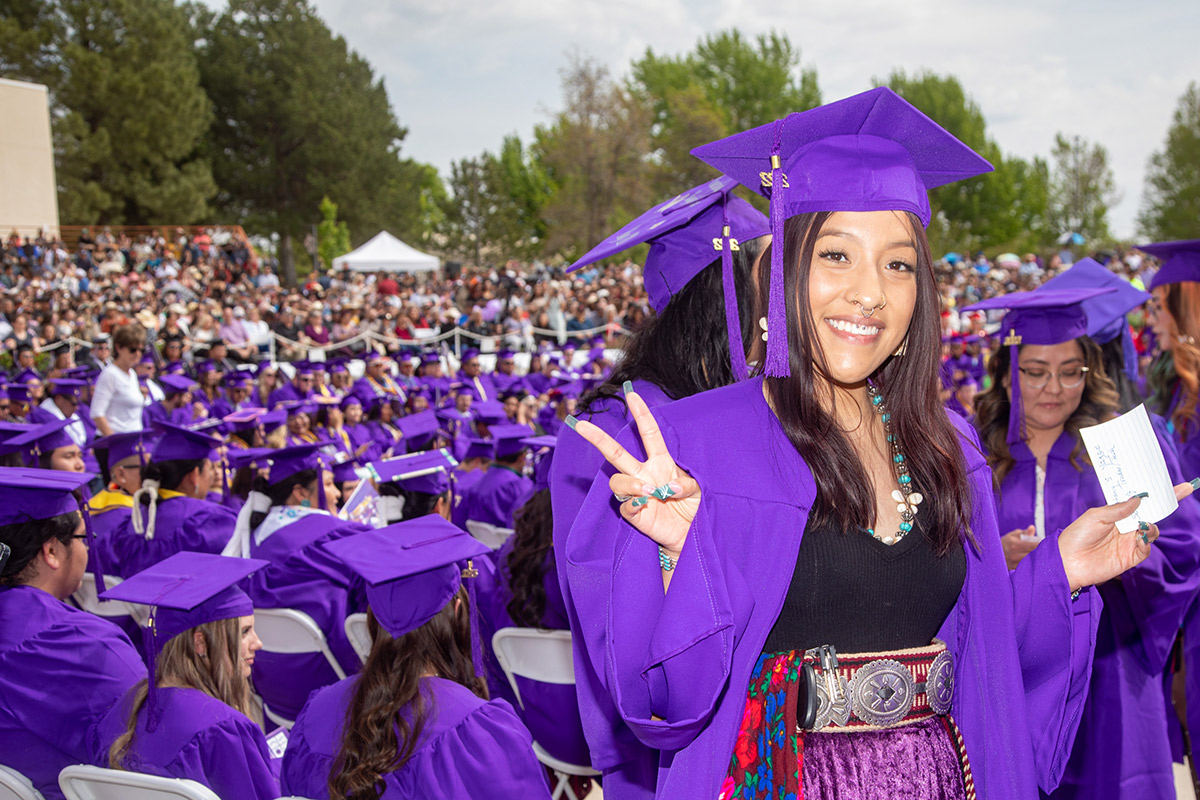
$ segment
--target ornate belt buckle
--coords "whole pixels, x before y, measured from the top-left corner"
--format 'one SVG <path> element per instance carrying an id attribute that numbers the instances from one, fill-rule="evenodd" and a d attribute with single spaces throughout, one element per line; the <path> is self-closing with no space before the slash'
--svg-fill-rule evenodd
<path id="1" fill-rule="evenodd" d="M 812 730 L 817 730 L 832 725 L 845 727 L 849 722 L 851 710 L 848 681 L 837 672 L 838 662 L 834 646 L 823 646 L 808 652 L 819 660 L 821 668 L 821 674 L 816 681 L 817 710 Z"/>
<path id="2" fill-rule="evenodd" d="M 881 659 L 870 662 L 859 669 L 850 682 L 850 696 L 854 715 L 866 723 L 879 727 L 889 727 L 901 721 L 911 710 L 916 693 L 915 682 L 910 673 L 901 663 L 892 659 Z"/>
<path id="3" fill-rule="evenodd" d="M 926 696 L 931 710 L 938 715 L 948 714 L 951 709 L 954 693 L 954 657 L 948 650 L 944 650 L 936 656 L 931 665 L 926 682 Z"/>

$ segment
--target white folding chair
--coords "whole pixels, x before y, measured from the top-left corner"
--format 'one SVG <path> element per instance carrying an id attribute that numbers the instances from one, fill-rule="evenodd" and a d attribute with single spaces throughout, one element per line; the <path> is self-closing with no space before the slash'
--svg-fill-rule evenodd
<path id="1" fill-rule="evenodd" d="M 254 612 L 256 633 L 261 641 L 265 652 L 289 654 L 310 653 L 322 653 L 339 680 L 345 678 L 346 674 L 332 653 L 324 634 L 309 615 L 294 609 L 266 609 L 257 608 Z M 290 729 L 295 722 L 275 714 L 265 702 L 263 708 L 265 715 L 276 724 Z"/>
<path id="2" fill-rule="evenodd" d="M 575 681 L 570 631 L 533 629 L 509 627 L 497 630 L 492 639 L 493 650 L 522 709 L 524 705 L 516 678 L 520 677 L 537 682 L 570 685 Z M 533 749 L 539 761 L 553 770 L 559 779 L 551 797 L 556 800 L 564 795 L 572 800 L 579 800 L 570 786 L 570 776 L 596 776 L 601 774 L 587 765 L 574 764 L 552 757 L 538 742 L 534 741 Z"/>
<path id="3" fill-rule="evenodd" d="M 154 776 L 119 770 L 108 769 L 87 765 L 76 765 L 64 768 L 59 775 L 59 785 L 68 800 L 221 800 L 212 790 L 195 781 Z"/>
<path id="4" fill-rule="evenodd" d="M 0 800 L 44 800 L 43 796 L 26 776 L 12 768 L 0 765 Z"/>
<path id="5" fill-rule="evenodd" d="M 99 600 L 94 573 L 84 573 L 83 581 L 79 589 L 72 596 L 81 609 L 101 617 L 110 618 L 130 616 L 140 625 L 144 625 L 149 617 L 149 607 L 145 605 L 112 600 L 106 601 Z M 116 576 L 106 574 L 104 578 L 107 589 L 121 584 L 122 579 Z"/>
<path id="6" fill-rule="evenodd" d="M 507 539 L 515 533 L 513 529 L 500 527 L 485 522 L 474 520 L 467 520 L 466 525 L 469 533 L 480 542 L 494 550 L 499 550 Z"/>
<path id="7" fill-rule="evenodd" d="M 348 641 L 365 664 L 373 645 L 373 642 L 369 632 L 366 613 L 354 613 L 347 617 L 344 624 L 344 628 Z"/>

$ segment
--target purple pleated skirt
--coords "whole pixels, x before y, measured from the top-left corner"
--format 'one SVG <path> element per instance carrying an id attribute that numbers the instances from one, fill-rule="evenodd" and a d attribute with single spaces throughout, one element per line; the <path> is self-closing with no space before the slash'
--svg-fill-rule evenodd
<path id="1" fill-rule="evenodd" d="M 719 800 L 923 800 L 974 800 L 969 771 L 958 730 L 951 718 L 935 716 L 890 729 L 831 733 L 797 732 L 796 705 L 799 666 L 794 653 L 764 655 L 757 664 L 747 693 L 747 703 L 728 773 L 719 795 Z"/>

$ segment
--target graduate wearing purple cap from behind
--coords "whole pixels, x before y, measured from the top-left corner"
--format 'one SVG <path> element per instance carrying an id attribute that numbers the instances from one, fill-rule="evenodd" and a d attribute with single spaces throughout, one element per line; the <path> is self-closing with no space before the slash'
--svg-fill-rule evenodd
<path id="1" fill-rule="evenodd" d="M 155 443 L 147 466 L 143 471 L 142 487 L 134 494 L 130 520 L 112 532 L 110 539 L 115 562 L 109 568 L 120 577 L 127 577 L 181 551 L 220 553 L 233 535 L 236 516 L 232 510 L 204 498 L 213 487 L 221 485 L 210 455 L 222 443 L 211 436 L 161 422 L 154 430 L 161 434 Z"/>
<path id="2" fill-rule="evenodd" d="M 1051 546 L 1058 533 L 1087 508 L 1104 504 L 1102 487 L 1091 465 L 1075 454 L 1082 445 L 1073 427 L 1105 420 L 1123 411 L 1115 387 L 1105 372 L 1100 347 L 1085 334 L 1095 325 L 1111 322 L 1103 309 L 1115 292 L 1047 287 L 982 302 L 969 308 L 1011 308 L 1001 327 L 1009 341 L 1020 340 L 993 357 L 993 389 L 978 398 L 976 426 L 1000 482 L 998 517 L 1008 564 L 1013 569 L 1033 547 Z M 1148 558 L 1121 576 L 1098 587 L 1104 602 L 1089 693 L 1063 781 L 1052 797 L 1091 798 L 1114 792 L 1121 796 L 1173 798 L 1174 789 L 1161 680 L 1184 613 L 1200 588 L 1200 507 L 1186 499 L 1175 513 L 1158 523 L 1160 534 Z M 1022 395 L 1023 431 L 1019 442 L 1008 443 L 1010 392 Z M 1183 482 L 1173 448 L 1167 438 L 1160 443 L 1173 483 Z M 1010 348 L 1017 352 L 1016 382 L 1009 377 Z"/>
<path id="3" fill-rule="evenodd" d="M 0 762 L 26 776 L 45 798 L 63 798 L 56 778 L 63 767 L 89 761 L 88 741 L 99 721 L 128 689 L 147 676 L 141 657 L 125 634 L 111 622 L 78 609 L 65 602 L 79 587 L 89 563 L 76 491 L 93 478 L 91 474 L 0 468 L 0 490 L 5 498 L 0 510 L 0 543 L 11 551 L 0 571 L 0 725 Z"/>
<path id="4" fill-rule="evenodd" d="M 340 497 L 332 471 L 323 460 L 319 443 L 274 450 L 268 477 L 258 478 L 237 519 L 237 530 L 224 552 L 228 555 L 266 559 L 270 565 L 252 576 L 246 590 L 257 608 L 289 608 L 307 614 L 325 634 L 329 647 L 346 674 L 354 673 L 362 663 L 345 635 L 344 624 L 347 615 L 366 610 L 361 585 L 352 571 L 320 545 L 367 529 L 365 525 L 340 519 L 334 514 Z M 321 653 L 272 653 L 261 653 L 254 667 L 254 683 L 268 709 L 278 717 L 294 721 L 310 691 L 338 680 L 338 676 Z"/>
<path id="5" fill-rule="evenodd" d="M 863 797 L 1029 797 L 1058 785 L 1086 694 L 1100 603 L 1094 585 L 1147 557 L 1153 537 L 1121 537 L 1114 526 L 1137 502 L 1089 511 L 1010 575 L 1005 568 L 992 499 L 992 478 L 968 428 L 940 407 L 936 370 L 940 325 L 936 283 L 923 228 L 930 221 L 929 188 L 991 170 L 989 164 L 890 90 L 882 87 L 697 149 L 695 155 L 770 198 L 773 237 L 763 375 L 649 410 L 632 393 L 626 397 L 639 423 L 613 440 L 584 420 L 575 429 L 615 463 L 596 477 L 561 559 L 580 625 L 574 626 L 610 705 L 641 741 L 659 752 L 651 792 L 660 798 L 795 794 Z M 911 648 L 921 653 L 935 679 L 929 715 L 909 715 L 898 687 L 910 686 L 886 654 Z M 789 717 L 802 676 L 816 674 L 830 696 L 824 715 L 799 713 L 778 738 L 776 708 Z M 843 668 L 861 677 L 856 701 L 841 684 Z M 873 720 L 886 731 L 844 729 L 852 720 Z M 893 602 L 919 585 L 920 604 Z M 809 286 L 798 304 L 790 291 Z M 840 659 L 858 653 L 857 667 Z"/>
<path id="6" fill-rule="evenodd" d="M 254 606 L 236 585 L 266 563 L 262 561 L 183 552 L 153 566 L 110 590 L 104 597 L 149 605 L 152 610 L 146 633 L 148 651 L 153 654 L 150 678 L 128 691 L 101 722 L 91 759 L 95 765 L 199 782 L 225 800 L 270 800 L 279 796 L 278 768 L 262 731 L 251 719 L 252 693 L 248 679 L 261 644 L 254 630 Z M 193 682 L 196 675 L 203 676 L 199 684 Z"/>
<path id="7" fill-rule="evenodd" d="M 495 460 L 481 479 L 462 493 L 462 519 L 466 521 L 479 521 L 502 528 L 513 529 L 513 513 L 524 504 L 534 492 L 534 482 L 523 475 L 530 447 L 522 441 L 531 436 L 532 432 L 526 425 L 497 425 L 490 430 L 495 444 Z"/>
<path id="8" fill-rule="evenodd" d="M 459 464 L 449 450 L 444 449 L 423 451 L 371 463 L 368 468 L 372 473 L 380 495 L 379 507 L 382 518 L 390 524 L 429 514 L 437 514 L 449 521 L 454 500 L 452 472 Z"/>
<path id="9" fill-rule="evenodd" d="M 619 389 L 627 380 L 651 406 L 729 383 L 748 372 L 746 348 L 760 345 L 761 330 L 751 309 L 752 267 L 759 251 L 759 239 L 770 229 L 766 217 L 731 194 L 736 181 L 723 177 L 694 188 L 651 209 L 605 240 L 583 259 L 602 258 L 645 240 L 653 243 L 644 268 L 650 300 L 658 315 L 628 342 L 624 358 L 595 397 L 585 398 L 581 415 L 613 435 L 631 421 Z M 584 720 L 595 768 L 603 771 L 605 787 L 618 796 L 639 797 L 652 796 L 658 755 L 641 743 L 619 717 L 600 685 L 605 666 L 591 660 L 581 642 L 577 642 L 575 664 Z M 581 438 L 565 435 L 559 443 L 552 479 L 555 528 L 554 543 L 563 593 L 573 630 L 579 625 L 567 584 L 563 552 L 571 527 L 604 459 Z M 730 354 L 729 330 L 738 344 Z M 550 391 L 548 381 L 540 391 Z"/>
<path id="10" fill-rule="evenodd" d="M 506 701 L 485 699 L 486 687 L 473 662 L 470 601 L 463 585 L 476 581 L 489 549 L 435 514 L 350 537 L 325 545 L 366 579 L 373 647 L 365 672 L 313 693 L 292 730 L 282 770 L 282 791 L 309 797 L 344 796 L 373 791 L 383 797 L 453 800 L 470 797 L 549 798 L 545 772 L 534 755 L 530 735 Z M 389 764 L 388 770 L 336 773 L 348 753 L 365 763 Z M 388 721 L 398 716 L 402 723 L 384 733 L 359 722 L 376 713 Z M 377 701 L 368 700 L 368 687 L 388 686 Z"/>

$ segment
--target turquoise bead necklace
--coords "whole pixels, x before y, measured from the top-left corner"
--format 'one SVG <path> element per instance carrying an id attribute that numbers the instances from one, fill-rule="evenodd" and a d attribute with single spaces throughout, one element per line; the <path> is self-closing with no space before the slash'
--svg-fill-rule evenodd
<path id="1" fill-rule="evenodd" d="M 891 416 L 887 409 L 884 398 L 873 383 L 867 382 L 867 392 L 872 406 L 879 413 L 884 426 L 885 437 L 890 446 L 894 471 L 900 488 L 892 491 L 892 498 L 897 504 L 897 510 L 901 517 L 899 529 L 894 535 L 881 535 L 871 528 L 866 531 L 873 537 L 889 545 L 899 542 L 903 537 L 913 530 L 913 524 L 919 505 L 923 500 L 923 496 L 914 490 L 905 455 L 900 452 L 899 445 L 893 433 L 890 423 Z"/>

